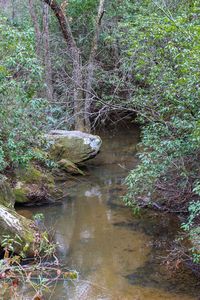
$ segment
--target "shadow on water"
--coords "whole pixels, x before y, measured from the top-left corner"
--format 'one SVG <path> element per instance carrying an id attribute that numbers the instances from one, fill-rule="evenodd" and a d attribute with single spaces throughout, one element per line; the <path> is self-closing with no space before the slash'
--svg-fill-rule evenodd
<path id="1" fill-rule="evenodd" d="M 60 244 L 59 255 L 64 265 L 79 272 L 79 279 L 76 283 L 60 282 L 54 288 L 54 292 L 51 299 L 58 300 L 64 299 L 69 300 L 118 300 L 159 300 L 197 300 L 200 293 L 200 288 L 197 284 L 197 280 L 186 270 L 172 278 L 158 258 L 167 255 L 167 250 L 178 231 L 178 221 L 175 217 L 164 214 L 157 214 L 153 211 L 145 212 L 140 216 L 133 216 L 132 211 L 123 204 L 122 197 L 126 191 L 123 182 L 130 169 L 134 168 L 137 164 L 136 151 L 136 145 L 139 139 L 139 131 L 137 127 L 130 130 L 124 130 L 102 134 L 103 144 L 101 153 L 93 160 L 87 162 L 88 177 L 78 177 L 71 185 L 68 181 L 62 186 L 68 196 L 61 206 L 54 206 L 26 209 L 30 213 L 42 212 L 45 216 L 47 228 L 53 228 L 55 232 L 55 239 Z"/>
<path id="2" fill-rule="evenodd" d="M 167 249 L 170 249 L 171 243 L 176 237 L 178 226 L 178 221 L 175 217 L 162 214 L 156 214 L 153 212 L 146 213 L 139 217 L 141 218 L 135 219 L 131 222 L 118 222 L 114 224 L 114 226 L 125 227 L 134 232 L 135 231 L 144 233 L 150 237 L 151 250 L 145 263 L 129 274 L 125 276 L 131 285 L 136 286 L 141 286 L 147 288 L 161 289 L 167 292 L 178 294 L 184 294 L 199 298 L 200 285 L 199 281 L 190 270 L 182 269 L 175 274 L 171 274 L 162 263 L 164 258 L 167 254 Z"/>

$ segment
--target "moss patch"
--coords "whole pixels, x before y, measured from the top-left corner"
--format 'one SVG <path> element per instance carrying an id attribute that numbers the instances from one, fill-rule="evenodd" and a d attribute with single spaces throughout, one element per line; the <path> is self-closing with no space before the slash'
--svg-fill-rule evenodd
<path id="1" fill-rule="evenodd" d="M 26 168 L 21 168 L 16 171 L 16 179 L 17 181 L 15 185 L 14 192 L 16 199 L 16 203 L 23 204 L 42 204 L 51 202 L 55 202 L 57 199 L 62 197 L 62 192 L 57 190 L 54 179 L 53 175 L 39 167 L 32 164 Z"/>
<path id="2" fill-rule="evenodd" d="M 16 177 L 18 180 L 27 184 L 39 183 L 44 182 L 50 182 L 52 183 L 54 181 L 52 176 L 44 171 L 40 170 L 35 166 L 31 164 L 26 168 L 20 168 L 16 170 Z"/>
<path id="3" fill-rule="evenodd" d="M 58 162 L 58 163 L 61 168 L 62 169 L 67 172 L 71 174 L 77 174 L 84 175 L 84 172 L 77 167 L 74 163 L 69 160 L 65 159 L 63 159 Z"/>
<path id="4" fill-rule="evenodd" d="M 27 191 L 23 185 L 23 183 L 19 182 L 18 181 L 17 185 L 14 190 L 15 200 L 16 198 L 16 203 L 25 203 L 29 202 L 29 200 L 27 196 Z"/>
<path id="5" fill-rule="evenodd" d="M 2 177 L 0 181 L 0 204 L 4 205 L 5 207 L 12 208 L 14 207 L 15 200 L 15 196 L 11 188 L 7 178 L 6 177 Z"/>

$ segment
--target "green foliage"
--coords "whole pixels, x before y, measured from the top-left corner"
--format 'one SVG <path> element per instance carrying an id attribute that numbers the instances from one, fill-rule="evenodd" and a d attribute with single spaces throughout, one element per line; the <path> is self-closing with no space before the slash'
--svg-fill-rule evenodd
<path id="1" fill-rule="evenodd" d="M 81 47 L 84 54 L 83 58 L 85 59 L 89 54 L 91 41 L 93 37 L 95 22 L 97 13 L 98 1 L 96 0 L 84 0 L 86 1 L 78 0 L 69 0 L 67 5 L 66 8 L 66 13 L 69 18 L 73 34 L 74 35 L 79 46 Z"/>
<path id="2" fill-rule="evenodd" d="M 75 271 L 66 269 L 59 261 L 55 254 L 56 244 L 49 242 L 47 233 L 43 231 L 42 236 L 43 241 L 39 248 L 35 249 L 34 261 L 27 261 L 25 254 L 26 250 L 26 244 L 23 250 L 24 252 L 20 253 L 20 256 L 14 254 L 15 245 L 21 245 L 21 239 L 17 234 L 13 239 L 8 235 L 4 236 L 1 246 L 4 250 L 4 259 L 0 260 L 0 269 L 1 287 L 2 289 L 1 294 L 6 300 L 11 298 L 16 299 L 27 298 L 31 290 L 34 294 L 34 299 L 42 299 L 43 295 L 51 297 L 52 296 L 52 292 L 55 288 L 58 280 L 64 282 L 78 279 L 78 273 Z M 38 235 L 36 238 L 38 244 Z M 51 260 L 48 260 L 50 256 Z M 26 292 L 22 292 L 23 289 Z"/>
<path id="3" fill-rule="evenodd" d="M 142 141 L 141 146 L 143 150 L 140 154 L 141 163 L 136 170 L 132 171 L 130 175 L 127 179 L 131 192 L 131 198 L 136 195 L 150 192 L 157 178 L 166 173 L 175 160 L 180 160 L 188 155 L 192 155 L 196 156 L 199 146 L 199 107 L 200 103 L 199 96 L 199 74 L 200 67 L 198 58 L 200 53 L 199 32 L 199 28 L 197 18 L 198 9 L 196 1 L 191 6 L 188 11 L 180 11 L 176 18 L 173 18 L 173 22 L 167 17 L 157 12 L 148 11 L 144 11 L 144 6 L 134 17 L 132 22 L 122 23 L 122 30 L 121 37 L 126 55 L 125 60 L 125 66 L 132 65 L 131 70 L 136 90 L 133 95 L 131 104 L 139 113 L 138 119 L 143 123 L 148 121 L 148 125 L 145 126 L 142 133 Z M 183 171 L 183 166 L 177 166 Z M 126 37 L 123 37 L 123 31 Z"/>
<path id="4" fill-rule="evenodd" d="M 193 245 L 191 249 L 192 253 L 193 261 L 196 263 L 200 263 L 200 228 L 199 224 L 200 214 L 200 200 L 199 200 L 195 202 L 193 201 L 189 203 L 188 211 L 189 213 L 188 219 L 181 225 L 182 229 L 187 232 L 192 244 Z"/>
<path id="5" fill-rule="evenodd" d="M 123 105 L 130 107 L 137 112 L 139 122 L 143 125 L 140 148 L 142 150 L 139 154 L 140 162 L 136 169 L 132 170 L 126 180 L 128 187 L 128 193 L 125 199 L 126 204 L 134 207 L 150 205 L 155 202 L 164 208 L 181 211 L 186 211 L 188 207 L 189 216 L 187 222 L 182 225 L 184 229 L 190 232 L 190 236 L 194 235 L 194 231 L 199 221 L 199 203 L 200 189 L 198 180 L 200 175 L 199 162 L 200 155 L 199 151 L 200 143 L 200 115 L 199 111 L 200 103 L 200 79 L 200 42 L 199 38 L 200 30 L 199 24 L 200 8 L 198 0 L 183 4 L 180 0 L 176 2 L 176 10 L 173 10 L 173 2 L 168 6 L 163 6 L 163 2 L 157 1 L 152 2 L 147 0 L 140 8 L 136 3 L 134 13 L 129 13 L 119 25 L 117 36 L 120 41 L 122 51 L 123 63 L 120 67 L 124 75 L 128 73 L 129 83 L 132 87 L 131 102 L 124 98 Z"/>
<path id="6" fill-rule="evenodd" d="M 98 4 L 98 1 L 94 0 L 85 0 L 84 2 L 81 0 L 70 0 L 68 4 L 69 8 L 69 12 L 72 17 L 74 16 L 84 18 L 85 14 L 88 13 L 95 10 Z"/>
<path id="7" fill-rule="evenodd" d="M 14 247 L 17 245 L 21 245 L 21 241 L 22 243 L 20 236 L 17 235 L 13 238 L 12 239 L 9 235 L 5 235 L 4 234 L 3 239 L 1 242 L 1 247 L 5 250 L 3 251 L 8 251 L 12 253 L 13 255 L 14 251 Z"/>
<path id="8" fill-rule="evenodd" d="M 33 220 L 36 222 L 44 222 L 44 214 L 42 213 L 38 213 L 33 216 Z"/>
<path id="9" fill-rule="evenodd" d="M 1 121 L 0 134 L 0 172 L 6 168 L 20 164 L 25 164 L 34 157 L 34 153 L 33 149 L 36 145 L 40 144 L 40 140 L 45 122 L 46 101 L 42 99 L 37 99 L 37 89 L 39 91 L 42 72 L 35 55 L 34 42 L 34 33 L 32 28 L 21 29 L 10 25 L 6 19 L 0 17 L 0 117 Z"/>
<path id="10" fill-rule="evenodd" d="M 195 219 L 199 217 L 200 215 L 200 201 L 196 201 L 198 202 L 190 202 L 188 209 L 189 211 L 189 216 L 187 222 L 182 224 L 182 228 L 187 231 L 189 231 L 194 224 L 195 223 Z"/>

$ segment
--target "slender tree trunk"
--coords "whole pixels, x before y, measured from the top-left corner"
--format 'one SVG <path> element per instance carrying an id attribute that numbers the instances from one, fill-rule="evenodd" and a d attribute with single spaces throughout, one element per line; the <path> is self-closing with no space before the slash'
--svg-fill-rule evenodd
<path id="1" fill-rule="evenodd" d="M 74 98 L 74 109 L 75 125 L 75 129 L 78 130 L 84 131 L 85 129 L 84 116 L 84 103 L 83 86 L 82 67 L 82 61 L 80 53 L 80 51 L 77 47 L 73 49 L 73 72 L 72 76 L 74 84 L 74 92 L 73 90 Z"/>
<path id="2" fill-rule="evenodd" d="M 37 16 L 35 12 L 34 5 L 34 0 L 29 0 L 29 10 L 30 14 L 34 27 L 36 39 L 36 53 L 39 59 L 43 58 L 42 57 L 42 50 L 41 43 L 42 35 L 40 29 L 38 20 Z"/>
<path id="3" fill-rule="evenodd" d="M 43 35 L 44 53 L 44 69 L 45 75 L 46 91 L 46 95 L 48 100 L 51 101 L 53 100 L 53 93 L 52 76 L 52 72 L 51 57 L 50 53 L 49 36 L 49 8 L 47 4 L 45 3 L 43 3 Z"/>
<path id="4" fill-rule="evenodd" d="M 101 24 L 101 22 L 104 12 L 104 6 L 105 0 L 101 0 L 99 1 L 98 14 L 96 20 L 95 31 L 93 39 L 92 44 L 87 70 L 86 89 L 85 108 L 85 126 L 87 131 L 90 132 L 91 130 L 91 124 L 90 119 L 91 107 L 93 100 L 92 86 L 94 74 L 95 66 L 95 58 L 97 53 L 99 36 Z"/>
<path id="5" fill-rule="evenodd" d="M 15 5 L 16 6 L 15 0 L 12 0 L 12 21 L 14 24 L 16 17 Z"/>
<path id="6" fill-rule="evenodd" d="M 72 76 L 74 89 L 73 87 L 73 91 L 74 113 L 75 123 L 75 130 L 84 130 L 84 109 L 83 88 L 82 67 L 82 63 L 80 51 L 75 42 L 71 29 L 68 18 L 65 14 L 63 6 L 59 6 L 55 0 L 42 0 L 47 4 L 48 4 L 54 13 L 60 25 L 61 30 L 64 38 L 67 44 L 69 54 L 72 60 L 73 66 L 73 71 Z"/>

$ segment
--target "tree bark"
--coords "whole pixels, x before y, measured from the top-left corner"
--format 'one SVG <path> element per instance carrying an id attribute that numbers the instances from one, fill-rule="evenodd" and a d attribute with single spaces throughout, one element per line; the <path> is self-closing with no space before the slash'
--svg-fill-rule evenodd
<path id="1" fill-rule="evenodd" d="M 12 0 L 12 22 L 14 23 L 15 22 L 16 14 L 15 7 L 16 5 L 15 0 Z"/>
<path id="2" fill-rule="evenodd" d="M 43 35 L 44 53 L 44 69 L 45 75 L 46 91 L 46 95 L 48 100 L 51 101 L 53 100 L 53 93 L 52 76 L 52 72 L 51 57 L 50 53 L 49 36 L 49 8 L 47 4 L 45 3 L 43 3 Z"/>
<path id="3" fill-rule="evenodd" d="M 65 14 L 63 8 L 57 4 L 56 0 L 42 0 L 51 8 L 55 15 L 60 25 L 63 36 L 66 41 L 68 49 L 69 54 L 72 60 L 73 66 L 73 71 L 72 75 L 73 85 L 74 86 L 73 91 L 74 112 L 75 124 L 75 129 L 83 131 L 85 126 L 84 125 L 84 108 L 83 89 L 82 66 L 82 61 L 80 51 L 76 44 L 73 36 L 68 18 Z"/>
<path id="4" fill-rule="evenodd" d="M 34 0 L 29 0 L 29 10 L 30 14 L 34 27 L 36 39 L 36 53 L 39 59 L 43 58 L 42 57 L 41 48 L 41 37 L 42 37 L 37 16 L 35 12 L 33 1 Z"/>
<path id="5" fill-rule="evenodd" d="M 95 31 L 92 43 L 92 45 L 89 60 L 87 70 L 86 90 L 85 107 L 85 126 L 87 131 L 90 132 L 91 130 L 91 124 L 90 119 L 91 107 L 93 100 L 92 85 L 94 76 L 95 64 L 95 58 L 97 53 L 99 36 L 101 24 L 101 22 L 104 12 L 104 8 L 105 0 L 101 0 L 99 1 L 98 14 L 96 20 Z"/>

